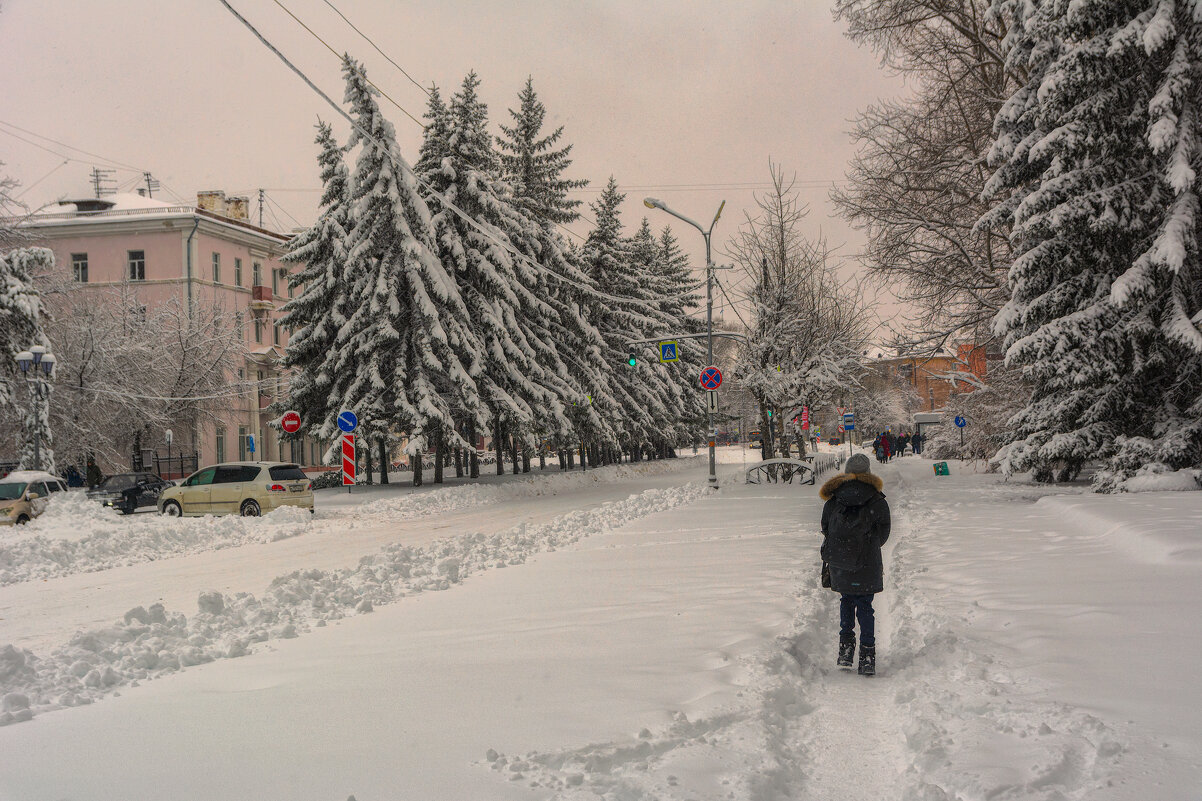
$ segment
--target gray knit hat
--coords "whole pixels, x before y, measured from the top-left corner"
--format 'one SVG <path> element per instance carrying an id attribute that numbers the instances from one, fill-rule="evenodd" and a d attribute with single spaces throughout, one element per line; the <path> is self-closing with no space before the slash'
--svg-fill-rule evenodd
<path id="1" fill-rule="evenodd" d="M 867 474 L 871 472 L 869 459 L 863 454 L 855 454 L 848 459 L 845 468 L 845 472 L 851 474 Z"/>

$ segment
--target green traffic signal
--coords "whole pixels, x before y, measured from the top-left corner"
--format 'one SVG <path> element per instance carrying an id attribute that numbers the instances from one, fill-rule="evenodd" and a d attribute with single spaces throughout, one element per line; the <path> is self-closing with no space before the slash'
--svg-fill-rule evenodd
<path id="1" fill-rule="evenodd" d="M 631 352 L 628 359 L 628 364 L 632 367 L 637 366 L 637 358 L 635 353 Z"/>

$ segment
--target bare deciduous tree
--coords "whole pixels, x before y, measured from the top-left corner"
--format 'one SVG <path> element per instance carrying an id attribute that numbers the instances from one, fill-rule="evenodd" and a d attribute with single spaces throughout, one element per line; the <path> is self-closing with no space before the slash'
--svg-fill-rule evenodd
<path id="1" fill-rule="evenodd" d="M 1010 296 L 1005 280 L 1011 257 L 1005 230 L 978 230 L 973 226 L 987 209 L 980 197 L 989 173 L 986 161 L 995 113 L 1017 84 L 1005 66 L 1002 44 L 1006 31 L 998 20 L 988 14 L 990 0 L 837 0 L 834 14 L 849 25 L 849 38 L 874 48 L 888 67 L 904 75 L 914 89 L 910 98 L 871 106 L 858 118 L 853 135 L 860 148 L 848 174 L 849 186 L 831 195 L 846 218 L 868 235 L 862 259 L 873 275 L 916 309 L 908 333 L 913 343 L 933 350 L 955 335 L 968 335 L 982 343 L 991 337 L 989 322 Z"/>

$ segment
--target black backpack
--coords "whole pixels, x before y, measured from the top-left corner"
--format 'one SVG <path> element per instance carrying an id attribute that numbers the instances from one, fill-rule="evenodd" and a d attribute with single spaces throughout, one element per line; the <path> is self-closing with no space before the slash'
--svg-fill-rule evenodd
<path id="1" fill-rule="evenodd" d="M 871 508 L 873 498 L 861 505 L 848 506 L 837 500 L 828 527 L 828 533 L 825 544 L 825 560 L 833 567 L 848 571 L 856 570 L 865 566 L 875 521 Z"/>

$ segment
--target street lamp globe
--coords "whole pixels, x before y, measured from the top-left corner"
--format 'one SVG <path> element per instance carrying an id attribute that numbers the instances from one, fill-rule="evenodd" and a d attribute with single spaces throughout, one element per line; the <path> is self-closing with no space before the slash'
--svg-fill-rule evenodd
<path id="1" fill-rule="evenodd" d="M 45 353 L 41 358 L 40 364 L 46 377 L 51 377 L 56 363 L 56 357 L 51 353 Z"/>
<path id="2" fill-rule="evenodd" d="M 33 354 L 27 350 L 18 353 L 15 359 L 22 373 L 27 373 L 34 360 Z"/>
<path id="3" fill-rule="evenodd" d="M 46 352 L 46 347 L 39 345 L 34 345 L 29 348 L 29 352 L 32 354 L 33 364 L 35 367 L 39 365 L 43 356 Z"/>

